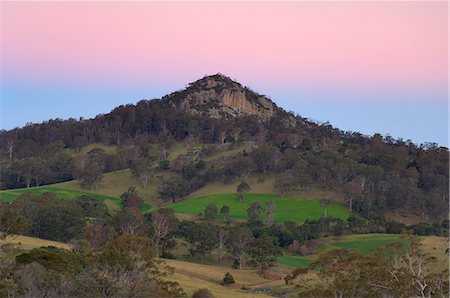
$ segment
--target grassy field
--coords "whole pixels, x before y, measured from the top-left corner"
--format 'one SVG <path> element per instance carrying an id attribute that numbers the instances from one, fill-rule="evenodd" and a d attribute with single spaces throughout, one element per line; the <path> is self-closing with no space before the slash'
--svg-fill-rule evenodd
<path id="1" fill-rule="evenodd" d="M 203 212 L 208 204 L 212 203 L 216 204 L 219 210 L 224 205 L 230 206 L 230 217 L 237 219 L 247 219 L 247 208 L 254 202 L 258 202 L 262 204 L 270 199 L 276 201 L 276 212 L 274 218 L 276 222 L 294 221 L 302 223 L 307 219 L 317 219 L 324 215 L 324 210 L 320 205 L 319 201 L 315 200 L 288 198 L 282 198 L 278 195 L 258 194 L 246 194 L 244 202 L 240 202 L 236 194 L 218 194 L 186 199 L 167 206 L 175 210 L 176 213 L 183 214 L 197 215 Z M 348 218 L 349 214 L 344 204 L 338 203 L 334 203 L 328 209 L 328 215 L 332 217 L 344 219 Z"/>
<path id="2" fill-rule="evenodd" d="M 232 269 L 228 267 L 214 266 L 193 263 L 176 260 L 170 260 L 164 259 L 164 262 L 175 269 L 175 274 L 169 277 L 171 279 L 178 282 L 188 295 L 189 298 L 195 290 L 206 288 L 210 290 L 215 297 L 271 297 L 261 294 L 247 293 L 237 288 L 244 286 L 249 287 L 267 284 L 273 282 L 263 278 L 254 270 L 242 270 Z M 233 276 L 236 283 L 235 288 L 231 288 L 225 287 L 220 284 L 226 272 L 230 272 Z"/>
<path id="3" fill-rule="evenodd" d="M 0 240 L 0 246 L 4 244 L 9 244 L 9 243 L 13 244 L 18 248 L 26 250 L 32 250 L 30 249 L 46 246 L 52 246 L 60 248 L 69 250 L 72 248 L 70 244 L 59 242 L 30 237 L 24 236 L 12 235 L 14 236 L 9 236 L 5 239 L 4 240 Z"/>
<path id="4" fill-rule="evenodd" d="M 410 241 L 397 234 L 364 234 L 362 235 L 346 235 L 339 237 L 332 237 L 321 240 L 322 242 L 313 250 L 313 255 L 307 256 L 285 255 L 279 258 L 280 263 L 289 267 L 297 267 L 306 268 L 316 257 L 320 253 L 336 248 L 357 250 L 364 254 L 368 254 L 373 251 L 380 248 L 386 248 L 392 243 L 406 244 Z M 444 237 L 436 237 L 440 239 Z"/>
<path id="5" fill-rule="evenodd" d="M 53 185 L 51 186 L 46 186 L 27 188 L 10 190 L 0 191 L 0 200 L 7 202 L 11 202 L 19 196 L 24 193 L 30 192 L 36 195 L 41 195 L 47 192 L 51 192 L 56 194 L 60 199 L 66 200 L 70 200 L 84 195 L 88 195 L 98 199 L 102 201 L 107 205 L 110 210 L 120 210 L 121 207 L 119 198 L 91 192 L 80 190 L 69 189 L 61 188 Z M 151 210 L 152 206 L 146 202 L 141 209 L 144 212 Z"/>

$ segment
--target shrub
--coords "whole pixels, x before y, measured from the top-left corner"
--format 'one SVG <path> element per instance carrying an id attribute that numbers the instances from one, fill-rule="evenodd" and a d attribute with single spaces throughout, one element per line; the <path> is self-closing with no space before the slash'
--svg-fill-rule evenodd
<path id="1" fill-rule="evenodd" d="M 232 275 L 228 272 L 227 272 L 224 277 L 223 280 L 223 284 L 226 285 L 230 285 L 235 283 L 235 281 Z"/>
<path id="2" fill-rule="evenodd" d="M 163 160 L 159 162 L 159 165 L 160 169 L 165 170 L 167 170 L 169 168 L 169 164 L 170 164 L 169 160 Z"/>
<path id="3" fill-rule="evenodd" d="M 213 296 L 211 292 L 207 289 L 200 289 L 193 293 L 192 297 L 195 298 L 212 298 Z"/>

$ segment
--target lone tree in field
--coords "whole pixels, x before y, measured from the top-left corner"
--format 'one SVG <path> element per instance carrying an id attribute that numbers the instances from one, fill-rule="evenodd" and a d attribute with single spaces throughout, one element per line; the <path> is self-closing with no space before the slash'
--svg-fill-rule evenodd
<path id="1" fill-rule="evenodd" d="M 222 206 L 222 207 L 220 211 L 220 213 L 223 217 L 223 220 L 226 221 L 229 219 L 230 207 L 226 205 Z"/>
<path id="2" fill-rule="evenodd" d="M 239 198 L 240 201 L 242 202 L 244 199 L 244 193 L 247 193 L 251 188 L 249 184 L 247 182 L 243 181 L 237 187 L 237 191 Z"/>
<path id="3" fill-rule="evenodd" d="M 324 217 L 327 218 L 327 212 L 329 207 L 332 203 L 333 202 L 332 200 L 327 198 L 322 198 L 324 199 L 320 199 L 320 201 L 319 201 L 322 208 L 324 208 Z"/>
<path id="4" fill-rule="evenodd" d="M 204 216 L 207 221 L 212 221 L 216 219 L 218 213 L 218 209 L 216 205 L 216 204 L 211 203 L 206 207 L 204 212 Z"/>

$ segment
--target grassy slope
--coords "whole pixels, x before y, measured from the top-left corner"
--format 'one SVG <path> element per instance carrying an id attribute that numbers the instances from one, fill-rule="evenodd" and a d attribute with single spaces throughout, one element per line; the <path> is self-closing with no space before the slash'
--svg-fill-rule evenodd
<path id="1" fill-rule="evenodd" d="M 208 288 L 213 293 L 214 297 L 269 297 L 265 295 L 246 293 L 238 289 L 233 289 L 222 286 L 220 284 L 226 272 L 230 272 L 239 286 L 245 286 L 250 287 L 254 285 L 264 284 L 272 281 L 264 279 L 253 270 L 240 270 L 223 267 L 198 264 L 176 260 L 164 260 L 165 263 L 170 266 L 175 268 L 175 275 L 170 278 L 179 283 L 190 297 L 194 291 L 204 288 Z"/>
<path id="2" fill-rule="evenodd" d="M 36 238 L 24 236 L 19 236 L 15 235 L 13 236 L 9 236 L 4 240 L 0 240 L 0 246 L 4 244 L 6 244 L 10 243 L 21 249 L 28 250 L 44 246 L 52 246 L 65 249 L 71 249 L 71 245 L 65 243 L 47 240 Z"/>
<path id="3" fill-rule="evenodd" d="M 280 258 L 280 263 L 290 267 L 300 267 L 305 268 L 315 259 L 316 255 L 329 250 L 337 248 L 346 249 L 352 249 L 357 250 L 365 254 L 369 253 L 376 249 L 386 247 L 390 244 L 395 243 L 407 244 L 407 240 L 402 238 L 401 235 L 395 234 L 364 234 L 362 235 L 346 235 L 339 237 L 331 237 L 323 240 L 323 242 L 318 247 L 314 249 L 314 254 L 309 256 L 305 256 L 285 255 Z"/>
<path id="4" fill-rule="evenodd" d="M 70 200 L 79 197 L 83 195 L 88 195 L 96 198 L 102 201 L 107 205 L 110 210 L 118 210 L 121 208 L 120 203 L 120 199 L 117 197 L 109 196 L 97 193 L 81 190 L 68 189 L 62 188 L 61 188 L 54 185 L 50 186 L 46 186 L 27 188 L 11 190 L 0 191 L 0 200 L 7 202 L 11 202 L 19 196 L 24 193 L 30 192 L 36 195 L 41 195 L 47 192 L 51 192 L 56 194 L 60 198 L 64 200 Z M 141 208 L 143 212 L 149 211 L 153 207 L 147 203 Z"/>
<path id="5" fill-rule="evenodd" d="M 279 259 L 281 264 L 291 267 L 300 267 L 305 268 L 313 261 L 317 254 L 331 249 L 338 248 L 353 249 L 358 250 L 363 253 L 367 254 L 377 249 L 386 247 L 390 244 L 395 243 L 407 244 L 408 240 L 397 234 L 364 234 L 362 235 L 346 235 L 338 238 L 336 237 L 332 237 L 327 239 L 314 250 L 314 254 L 310 256 L 302 256 L 284 255 Z M 448 257 L 445 252 L 448 247 L 448 239 L 444 237 L 430 236 L 425 237 L 419 237 L 420 245 L 422 250 L 431 256 L 436 258 L 436 267 L 444 269 L 448 261 Z"/>
<path id="6" fill-rule="evenodd" d="M 276 201 L 276 212 L 274 217 L 275 221 L 282 222 L 289 221 L 303 222 L 307 219 L 317 219 L 324 215 L 324 210 L 320 205 L 319 201 L 315 200 L 300 199 L 294 198 L 282 198 L 278 195 L 258 194 L 246 194 L 244 202 L 240 202 L 235 194 L 219 194 L 187 199 L 169 205 L 170 208 L 174 209 L 176 213 L 196 215 L 204 211 L 208 204 L 212 203 L 217 204 L 219 211 L 223 204 L 230 206 L 230 217 L 238 219 L 247 219 L 247 208 L 254 202 L 259 202 L 262 204 L 270 199 Z M 336 203 L 328 208 L 328 216 L 335 217 L 344 219 L 348 218 L 349 214 L 345 206 L 339 203 Z"/>

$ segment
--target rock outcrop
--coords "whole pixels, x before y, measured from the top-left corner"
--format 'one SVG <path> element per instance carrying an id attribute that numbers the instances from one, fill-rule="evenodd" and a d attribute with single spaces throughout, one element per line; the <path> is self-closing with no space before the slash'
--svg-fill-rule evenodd
<path id="1" fill-rule="evenodd" d="M 192 113 L 196 113 L 213 118 L 219 118 L 240 117 L 250 115 L 254 115 L 264 121 L 270 119 L 279 109 L 272 101 L 264 96 L 260 95 L 225 76 L 221 74 L 217 74 L 212 76 L 208 76 L 190 84 L 186 89 L 172 94 L 166 97 L 176 105 L 183 111 Z"/>

